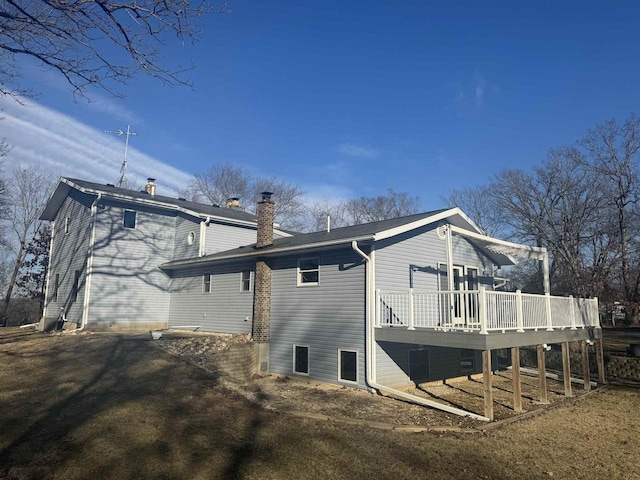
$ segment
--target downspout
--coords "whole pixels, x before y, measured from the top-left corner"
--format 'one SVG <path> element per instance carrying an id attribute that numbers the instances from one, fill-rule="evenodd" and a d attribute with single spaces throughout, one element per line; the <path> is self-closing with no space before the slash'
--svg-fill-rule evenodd
<path id="1" fill-rule="evenodd" d="M 53 248 L 55 232 L 55 220 L 52 224 L 49 251 L 49 258 L 47 270 L 45 291 L 43 312 L 42 317 L 39 323 L 38 330 L 40 331 L 44 331 L 45 325 L 46 313 L 48 304 L 49 294 L 49 290 L 51 271 L 51 267 Z"/>
<path id="2" fill-rule="evenodd" d="M 206 227 L 210 224 L 211 218 L 212 217 L 208 216 L 207 215 L 206 220 L 201 221 L 200 226 L 200 240 L 198 256 L 201 257 L 205 255 L 206 230 Z"/>
<path id="3" fill-rule="evenodd" d="M 88 323 L 88 319 L 90 296 L 90 291 L 92 275 L 94 252 L 97 206 L 102 197 L 102 193 L 98 193 L 96 198 L 90 208 L 92 219 L 91 233 L 88 252 L 87 267 L 85 278 L 85 291 L 82 314 L 81 325 L 76 331 L 80 331 L 84 329 Z"/>
<path id="4" fill-rule="evenodd" d="M 365 291 L 365 379 L 367 386 L 380 392 L 382 391 L 390 393 L 394 396 L 413 403 L 437 409 L 460 416 L 467 416 L 474 419 L 485 421 L 490 421 L 489 418 L 460 409 L 448 406 L 413 395 L 376 383 L 374 364 L 375 354 L 374 323 L 373 325 L 375 307 L 372 301 L 375 297 L 374 272 L 375 265 L 372 259 L 374 252 L 372 246 L 372 251 L 370 255 L 366 255 L 358 246 L 357 241 L 353 240 L 351 244 L 353 251 L 365 260 L 365 271 L 367 287 Z"/>

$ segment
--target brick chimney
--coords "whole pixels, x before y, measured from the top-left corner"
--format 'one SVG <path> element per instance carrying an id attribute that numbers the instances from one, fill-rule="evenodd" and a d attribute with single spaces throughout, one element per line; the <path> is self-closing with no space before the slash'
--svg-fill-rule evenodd
<path id="1" fill-rule="evenodd" d="M 153 196 L 156 194 L 156 189 L 157 187 L 155 183 L 155 179 L 153 178 L 147 178 L 147 183 L 144 190 L 150 195 Z"/>
<path id="2" fill-rule="evenodd" d="M 274 203 L 271 199 L 272 192 L 261 192 L 262 200 L 258 202 L 257 213 L 257 247 L 259 248 L 267 246 L 273 243 Z"/>
<path id="3" fill-rule="evenodd" d="M 269 373 L 270 314 L 271 300 L 271 269 L 265 258 L 258 258 L 256 262 L 252 333 L 252 340 L 257 343 L 258 350 L 257 355 L 257 371 L 261 376 Z M 257 235 L 257 247 L 260 248 L 273 244 L 274 203 L 271 199 L 272 192 L 262 192 L 262 200 L 258 203 L 257 214 L 258 218 Z"/>

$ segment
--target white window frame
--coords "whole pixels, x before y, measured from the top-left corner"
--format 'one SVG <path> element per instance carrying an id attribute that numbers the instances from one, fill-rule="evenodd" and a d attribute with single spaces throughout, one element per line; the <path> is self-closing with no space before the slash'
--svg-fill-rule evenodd
<path id="1" fill-rule="evenodd" d="M 212 286 L 212 275 L 209 271 L 209 273 L 204 273 L 202 277 L 202 294 L 211 294 L 213 289 Z M 208 285 L 208 290 L 204 287 Z"/>
<path id="2" fill-rule="evenodd" d="M 298 259 L 297 267 L 297 287 L 304 287 L 317 286 L 319 285 L 320 269 L 320 261 L 319 257 L 306 257 Z M 318 280 L 315 282 L 302 282 L 302 274 L 308 272 L 313 272 L 316 271 Z M 300 267 L 301 263 L 308 261 L 313 261 L 317 262 L 317 268 L 313 269 L 308 269 L 302 270 Z"/>
<path id="3" fill-rule="evenodd" d="M 359 380 L 359 376 L 358 372 L 359 368 L 358 362 L 359 354 L 359 350 L 348 349 L 338 349 L 338 369 L 337 374 L 338 382 L 345 383 L 353 385 L 357 385 Z M 342 352 L 353 353 L 355 354 L 355 381 L 341 378 L 342 370 Z"/>
<path id="4" fill-rule="evenodd" d="M 196 232 L 192 231 L 188 233 L 187 238 L 187 243 L 190 247 L 191 246 L 195 244 L 195 233 Z"/>
<path id="5" fill-rule="evenodd" d="M 69 217 L 65 217 L 64 231 L 65 235 L 70 233 L 70 219 Z"/>
<path id="6" fill-rule="evenodd" d="M 253 291 L 253 272 L 249 269 L 243 269 L 240 273 L 240 292 L 243 293 L 249 293 Z M 248 289 L 244 289 L 245 280 L 244 278 L 244 274 L 245 272 L 249 272 L 248 285 Z"/>
<path id="7" fill-rule="evenodd" d="M 310 349 L 309 345 L 297 344 L 292 344 L 292 372 L 297 375 L 309 376 L 310 368 Z M 296 371 L 296 348 L 307 348 L 307 372 Z"/>
<path id="8" fill-rule="evenodd" d="M 137 211 L 133 210 L 125 209 L 123 211 L 123 218 L 122 222 L 123 228 L 137 229 Z M 134 221 L 132 227 L 126 225 L 125 219 L 127 214 L 128 213 L 133 213 L 134 217 Z"/>

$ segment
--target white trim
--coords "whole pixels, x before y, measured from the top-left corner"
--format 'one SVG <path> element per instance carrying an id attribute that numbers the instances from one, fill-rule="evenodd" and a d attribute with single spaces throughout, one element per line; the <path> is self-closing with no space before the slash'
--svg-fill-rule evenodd
<path id="1" fill-rule="evenodd" d="M 309 376 L 310 368 L 310 349 L 309 345 L 297 344 L 293 343 L 292 346 L 292 373 L 298 375 Z M 296 348 L 298 347 L 307 349 L 307 372 L 302 372 L 296 371 Z"/>
<path id="2" fill-rule="evenodd" d="M 524 245 L 502 240 L 471 232 L 452 225 L 450 225 L 451 231 L 460 235 L 479 240 L 493 245 L 502 246 L 515 250 L 525 258 L 531 258 L 539 260 L 543 260 L 547 253 L 546 247 L 537 247 Z M 501 255 L 509 255 L 503 253 Z"/>
<path id="3" fill-rule="evenodd" d="M 49 301 L 49 292 L 50 284 L 51 266 L 53 255 L 52 256 L 53 251 L 55 232 L 55 227 L 56 225 L 54 220 L 51 226 L 51 234 L 49 250 L 49 258 L 47 270 L 45 290 L 45 294 L 43 311 L 42 315 L 41 324 L 39 330 L 44 330 L 44 320 L 46 317 L 46 313 Z"/>
<path id="4" fill-rule="evenodd" d="M 187 235 L 187 243 L 190 247 L 191 246 L 195 244 L 195 233 L 194 231 L 190 231 Z"/>
<path id="5" fill-rule="evenodd" d="M 208 273 L 203 273 L 202 276 L 202 281 L 201 292 L 203 295 L 207 295 L 211 294 L 213 290 L 212 285 L 212 275 L 209 271 Z M 207 283 L 204 278 L 208 278 L 208 291 L 205 291 L 205 286 Z"/>
<path id="6" fill-rule="evenodd" d="M 476 230 L 477 234 L 483 234 L 482 230 L 463 212 L 457 207 L 456 207 L 425 218 L 390 229 L 379 232 L 374 235 L 374 239 L 377 241 L 392 237 L 430 224 L 458 214 L 472 229 Z"/>
<path id="7" fill-rule="evenodd" d="M 305 287 L 318 286 L 320 277 L 320 260 L 319 255 L 315 257 L 303 257 L 298 259 L 297 264 L 297 287 Z M 313 282 L 302 282 L 302 274 L 303 270 L 300 269 L 300 264 L 306 261 L 317 261 L 317 268 L 313 269 L 305 269 L 304 272 L 312 272 L 317 271 L 317 281 Z"/>
<path id="8" fill-rule="evenodd" d="M 359 381 L 358 365 L 359 351 L 358 349 L 346 349 L 338 348 L 338 362 L 337 378 L 339 383 L 343 383 L 353 385 L 358 385 Z M 355 380 L 349 380 L 341 378 L 342 362 L 341 356 L 342 352 L 353 353 L 355 354 Z"/>
<path id="9" fill-rule="evenodd" d="M 69 234 L 70 230 L 70 217 L 66 216 L 68 217 L 65 217 L 64 231 L 65 235 Z"/>

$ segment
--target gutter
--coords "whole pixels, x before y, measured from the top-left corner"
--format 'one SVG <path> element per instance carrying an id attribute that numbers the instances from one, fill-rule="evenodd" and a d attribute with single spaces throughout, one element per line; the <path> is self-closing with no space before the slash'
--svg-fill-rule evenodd
<path id="1" fill-rule="evenodd" d="M 490 421 L 489 418 L 457 408 L 448 406 L 397 390 L 377 383 L 375 377 L 375 370 L 373 367 L 375 359 L 375 344 L 373 318 L 372 311 L 376 311 L 372 301 L 375 297 L 374 272 L 374 262 L 371 260 L 374 254 L 373 247 L 370 255 L 366 255 L 358 246 L 357 241 L 353 240 L 351 243 L 352 250 L 365 260 L 366 282 L 367 287 L 365 292 L 365 381 L 367 386 L 378 391 L 378 393 L 384 392 L 407 401 L 429 407 L 437 409 L 460 416 L 467 416 L 477 420 Z"/>

